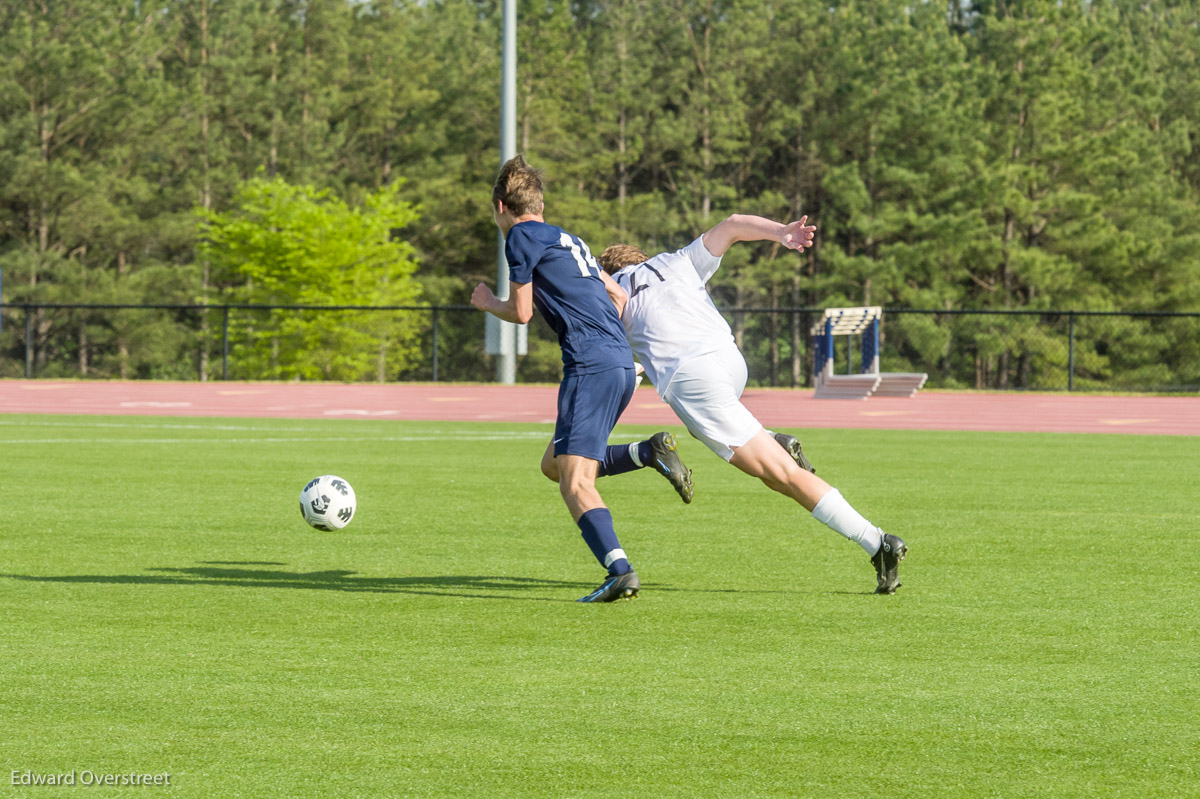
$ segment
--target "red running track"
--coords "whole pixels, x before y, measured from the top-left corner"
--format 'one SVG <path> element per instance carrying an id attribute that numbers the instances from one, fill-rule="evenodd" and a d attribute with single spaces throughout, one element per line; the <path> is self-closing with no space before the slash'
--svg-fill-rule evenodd
<path id="1" fill-rule="evenodd" d="M 363 418 L 452 421 L 553 422 L 557 386 L 438 384 L 190 383 L 106 381 L 0 380 L 0 413 L 316 418 Z M 1200 397 L 1108 396 L 1032 393 L 964 393 L 925 391 L 912 398 L 873 398 L 866 400 L 816 400 L 810 390 L 751 389 L 742 396 L 746 405 L 765 425 L 783 428 L 844 428 L 1200 435 Z M 621 423 L 667 425 L 679 423 L 650 387 L 639 388 Z"/>

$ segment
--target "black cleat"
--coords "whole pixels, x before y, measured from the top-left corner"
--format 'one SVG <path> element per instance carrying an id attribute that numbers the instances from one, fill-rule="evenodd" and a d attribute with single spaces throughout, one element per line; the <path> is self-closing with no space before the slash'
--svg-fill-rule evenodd
<path id="1" fill-rule="evenodd" d="M 670 482 L 685 503 L 691 503 L 693 496 L 693 484 L 691 478 L 691 470 L 686 468 L 677 453 L 677 439 L 671 432 L 660 432 L 653 435 L 649 440 L 652 451 L 652 457 L 654 461 L 651 465 Z"/>
<path id="2" fill-rule="evenodd" d="M 898 537 L 884 532 L 880 548 L 871 560 L 877 571 L 877 588 L 874 594 L 893 594 L 901 584 L 898 577 L 898 563 L 906 557 L 907 547 L 904 541 Z"/>
<path id="3" fill-rule="evenodd" d="M 632 599 L 637 597 L 640 586 L 636 572 L 631 570 L 622 575 L 610 575 L 601 586 L 591 593 L 576 601 L 584 603 L 611 602 L 621 599 Z"/>
<path id="4" fill-rule="evenodd" d="M 788 453 L 800 468 L 815 474 L 816 470 L 808 460 L 803 453 L 801 444 L 796 437 L 783 433 L 774 433 L 774 438 Z"/>

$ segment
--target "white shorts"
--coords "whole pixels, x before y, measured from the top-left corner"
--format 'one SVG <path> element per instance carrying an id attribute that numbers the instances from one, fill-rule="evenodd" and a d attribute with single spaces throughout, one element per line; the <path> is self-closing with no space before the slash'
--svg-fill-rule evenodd
<path id="1" fill-rule="evenodd" d="M 735 348 L 730 348 L 697 357 L 687 362 L 676 371 L 662 396 L 693 436 L 728 462 L 733 456 L 733 449 L 745 445 L 763 427 L 740 401 L 747 379 L 747 368 L 744 356 Z"/>

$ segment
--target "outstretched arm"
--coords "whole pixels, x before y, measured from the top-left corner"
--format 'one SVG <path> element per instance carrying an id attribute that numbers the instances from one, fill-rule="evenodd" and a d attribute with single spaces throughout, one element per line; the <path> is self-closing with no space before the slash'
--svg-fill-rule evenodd
<path id="1" fill-rule="evenodd" d="M 492 314 L 503 320 L 520 324 L 528 323 L 532 317 L 533 309 L 533 292 L 531 283 L 519 283 L 511 282 L 508 300 L 500 300 L 489 287 L 482 283 L 478 284 L 471 295 L 471 304 L 478 309 Z"/>
<path id="2" fill-rule="evenodd" d="M 779 242 L 786 248 L 800 250 L 812 246 L 816 225 L 806 225 L 807 215 L 786 225 L 758 216 L 733 214 L 704 234 L 703 241 L 707 250 L 714 256 L 722 256 L 735 242 L 768 240 Z"/>

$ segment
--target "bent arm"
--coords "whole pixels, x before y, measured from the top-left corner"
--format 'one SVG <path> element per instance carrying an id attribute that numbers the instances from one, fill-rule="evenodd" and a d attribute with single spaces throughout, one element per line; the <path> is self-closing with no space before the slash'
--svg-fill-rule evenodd
<path id="1" fill-rule="evenodd" d="M 471 304 L 478 309 L 492 314 L 503 320 L 519 324 L 529 323 L 533 313 L 533 297 L 532 284 L 510 282 L 509 299 L 501 300 L 483 283 L 478 284 L 471 297 Z"/>
<path id="2" fill-rule="evenodd" d="M 614 304 L 619 318 L 622 314 L 625 306 L 628 300 L 628 294 L 622 287 L 605 272 L 601 271 L 600 276 L 604 282 L 606 291 L 610 300 Z"/>
<path id="3" fill-rule="evenodd" d="M 759 216 L 734 214 L 724 220 L 703 235 L 703 242 L 707 250 L 714 256 L 722 256 L 734 243 L 742 241 L 775 241 L 790 249 L 800 250 L 812 246 L 816 225 L 807 225 L 807 216 L 787 224 L 779 223 Z"/>

